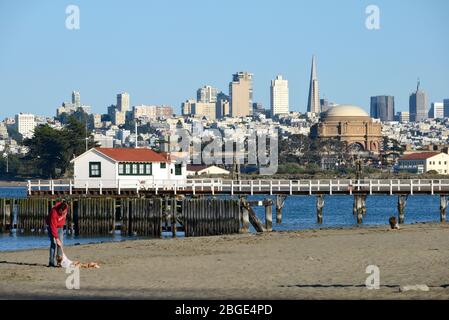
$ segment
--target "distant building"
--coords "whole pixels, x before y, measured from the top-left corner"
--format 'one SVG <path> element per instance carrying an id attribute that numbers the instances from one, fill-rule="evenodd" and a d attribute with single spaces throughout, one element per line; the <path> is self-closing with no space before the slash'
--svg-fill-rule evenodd
<path id="1" fill-rule="evenodd" d="M 387 121 L 394 121 L 394 108 L 395 110 L 394 101 L 394 96 L 382 95 L 380 96 L 375 96 L 371 97 L 370 111 L 370 115 L 372 118 L 379 119 L 384 122 Z"/>
<path id="2" fill-rule="evenodd" d="M 190 116 L 192 113 L 192 105 L 196 103 L 196 100 L 192 99 L 189 99 L 187 100 L 181 104 L 181 111 L 183 116 Z"/>
<path id="3" fill-rule="evenodd" d="M 229 175 L 230 173 L 229 171 L 214 165 L 209 166 L 203 165 L 187 165 L 187 176 L 191 176 L 210 175 Z"/>
<path id="4" fill-rule="evenodd" d="M 319 89 L 318 82 L 316 66 L 316 59 L 314 55 L 312 58 L 312 64 L 310 77 L 309 92 L 308 99 L 307 112 L 318 114 L 321 112 L 320 107 Z"/>
<path id="5" fill-rule="evenodd" d="M 80 99 L 80 92 L 76 91 L 73 91 L 72 94 L 72 103 L 75 109 L 75 110 L 81 106 Z"/>
<path id="6" fill-rule="evenodd" d="M 216 111 L 216 118 L 219 119 L 230 115 L 230 97 L 222 92 L 221 92 L 217 94 Z"/>
<path id="7" fill-rule="evenodd" d="M 330 109 L 323 115 L 318 123 L 312 126 L 310 134 L 312 138 L 326 139 L 331 138 L 346 142 L 351 150 L 360 151 L 369 151 L 375 153 L 379 153 L 382 136 L 381 133 L 381 123 L 373 120 L 364 110 L 356 106 L 348 105 L 339 105 Z"/>
<path id="8" fill-rule="evenodd" d="M 148 119 L 167 118 L 171 118 L 173 115 L 173 108 L 170 106 L 145 105 L 144 105 L 133 106 L 133 118 L 136 119 L 140 119 L 144 118 Z"/>
<path id="9" fill-rule="evenodd" d="M 190 115 L 194 116 L 205 117 L 211 120 L 215 120 L 216 118 L 216 103 L 211 103 L 195 102 L 190 106 L 191 110 L 191 111 Z"/>
<path id="10" fill-rule="evenodd" d="M 419 80 L 418 83 L 416 91 L 410 95 L 409 102 L 410 121 L 412 122 L 416 122 L 421 121 L 427 119 L 428 115 L 428 109 L 427 107 L 428 103 L 427 98 L 427 94 L 419 88 L 420 84 Z"/>
<path id="11" fill-rule="evenodd" d="M 218 90 L 211 86 L 207 85 L 197 90 L 197 100 L 198 102 L 207 103 L 213 103 L 217 102 L 217 96 Z"/>
<path id="12" fill-rule="evenodd" d="M 253 95 L 253 74 L 246 72 L 239 72 L 233 75 L 233 81 L 229 85 L 230 104 L 231 112 L 231 117 L 242 117 L 251 116 Z"/>
<path id="13" fill-rule="evenodd" d="M 402 112 L 398 112 L 395 117 L 395 121 L 401 122 L 402 123 L 409 122 L 410 120 L 410 116 L 409 112 L 403 111 Z"/>
<path id="14" fill-rule="evenodd" d="M 124 93 L 117 94 L 117 109 L 118 111 L 123 113 L 128 111 L 130 106 L 130 97 L 128 93 L 124 92 Z"/>
<path id="15" fill-rule="evenodd" d="M 431 171 L 435 171 L 439 174 L 449 174 L 449 156 L 447 153 L 429 152 L 424 152 L 420 153 L 414 153 L 405 155 L 399 159 L 397 169 L 400 171 L 405 171 L 419 174 L 424 173 Z"/>
<path id="16" fill-rule="evenodd" d="M 443 103 L 444 109 L 444 117 L 448 117 L 449 119 L 449 99 L 444 99 Z"/>
<path id="17" fill-rule="evenodd" d="M 275 79 L 271 81 L 270 92 L 271 115 L 274 116 L 280 114 L 289 114 L 289 95 L 288 80 L 283 79 L 282 75 L 278 75 Z"/>
<path id="18" fill-rule="evenodd" d="M 440 119 L 444 118 L 444 103 L 442 102 L 433 102 L 432 104 L 431 102 L 431 107 L 429 111 L 428 117 L 434 119 Z"/>
<path id="19" fill-rule="evenodd" d="M 325 112 L 329 110 L 329 103 L 328 99 L 320 99 L 320 108 L 321 112 Z"/>
<path id="20" fill-rule="evenodd" d="M 252 110 L 253 115 L 257 116 L 258 115 L 267 113 L 263 106 L 263 104 L 258 102 L 254 102 L 253 105 L 253 112 Z"/>
<path id="21" fill-rule="evenodd" d="M 17 131 L 21 134 L 23 138 L 30 138 L 33 136 L 35 127 L 36 127 L 35 116 L 34 114 L 30 114 L 20 113 L 15 116 L 15 124 Z"/>

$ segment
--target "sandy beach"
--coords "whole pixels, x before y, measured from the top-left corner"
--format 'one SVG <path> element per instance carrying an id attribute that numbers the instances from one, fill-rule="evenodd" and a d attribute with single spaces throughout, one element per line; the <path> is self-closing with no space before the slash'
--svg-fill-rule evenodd
<path id="1" fill-rule="evenodd" d="M 41 299 L 77 299 L 81 298 L 94 299 L 306 299 L 449 299 L 449 225 L 433 224 L 405 225 L 400 231 L 390 231 L 387 226 L 344 229 L 329 229 L 213 237 L 143 240 L 114 243 L 92 244 L 67 247 L 66 252 L 71 259 L 85 262 L 94 261 L 101 265 L 101 269 L 80 269 L 80 290 L 67 290 L 65 284 L 67 275 L 62 268 L 46 268 L 48 253 L 45 249 L 0 253 L 0 298 Z M 380 290 L 368 290 L 365 285 L 367 265 L 377 265 L 380 270 Z M 427 292 L 421 291 L 400 292 L 399 286 L 425 284 L 431 289 Z"/>

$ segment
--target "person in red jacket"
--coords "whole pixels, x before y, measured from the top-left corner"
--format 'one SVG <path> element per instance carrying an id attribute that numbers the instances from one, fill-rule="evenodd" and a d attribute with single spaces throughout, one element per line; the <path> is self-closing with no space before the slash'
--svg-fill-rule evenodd
<path id="1" fill-rule="evenodd" d="M 46 223 L 48 227 L 48 232 L 50 240 L 50 246 L 49 267 L 56 267 L 57 265 L 55 261 L 55 254 L 56 252 L 60 260 L 62 260 L 63 231 L 66 220 L 66 216 L 68 211 L 68 206 L 65 200 L 61 202 L 57 202 L 51 209 L 46 219 Z"/>

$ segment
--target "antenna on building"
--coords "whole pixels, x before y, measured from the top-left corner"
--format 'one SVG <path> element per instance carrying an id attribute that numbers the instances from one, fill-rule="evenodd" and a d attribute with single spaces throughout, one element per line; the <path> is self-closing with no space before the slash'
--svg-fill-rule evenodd
<path id="1" fill-rule="evenodd" d="M 418 76 L 417 89 L 416 91 L 418 92 L 419 91 L 420 83 L 420 79 Z"/>

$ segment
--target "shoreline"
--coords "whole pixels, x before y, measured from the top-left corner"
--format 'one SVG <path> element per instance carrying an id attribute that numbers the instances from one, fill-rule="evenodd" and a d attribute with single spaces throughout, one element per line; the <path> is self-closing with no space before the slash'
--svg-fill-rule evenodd
<path id="1" fill-rule="evenodd" d="M 66 253 L 70 259 L 85 262 L 99 262 L 101 269 L 81 270 L 81 290 L 66 290 L 65 285 L 65 270 L 44 267 L 48 258 L 48 249 L 38 249 L 2 252 L 0 264 L 0 299 L 80 299 L 314 299 L 449 299 L 449 249 L 446 244 L 449 230 L 449 225 L 437 223 L 420 223 L 413 225 L 405 225 L 398 231 L 391 230 L 386 226 L 374 226 L 293 231 L 279 231 L 270 233 L 233 235 L 191 238 L 138 240 L 87 244 L 68 247 Z M 365 286 L 368 265 L 377 265 L 380 270 L 380 290 L 368 290 Z M 427 292 L 417 291 L 399 292 L 399 286 L 425 284 L 431 289 Z"/>

